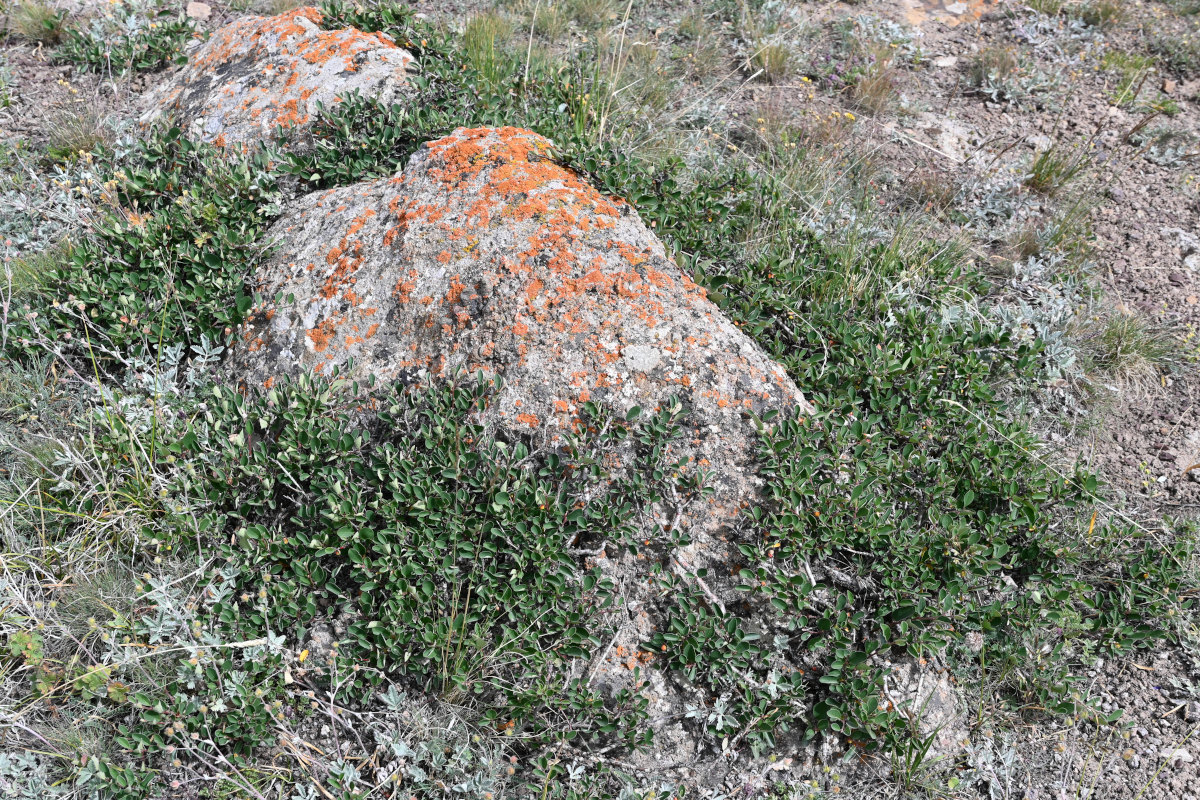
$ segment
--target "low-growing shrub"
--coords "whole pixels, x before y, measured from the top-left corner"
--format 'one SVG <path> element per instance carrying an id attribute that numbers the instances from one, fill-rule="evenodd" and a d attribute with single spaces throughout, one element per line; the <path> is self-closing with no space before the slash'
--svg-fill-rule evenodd
<path id="1" fill-rule="evenodd" d="M 1184 78 L 1189 78 L 1200 75 L 1200 32 L 1193 31 L 1177 35 L 1162 34 L 1154 38 L 1151 43 L 1151 49 L 1169 70 Z"/>
<path id="2" fill-rule="evenodd" d="M 265 166 L 265 156 L 232 157 L 212 146 L 191 142 L 175 128 L 144 141 L 130 163 L 115 171 L 110 190 L 111 208 L 92 221 L 88 232 L 67 251 L 41 287 L 45 302 L 25 305 L 8 342 L 47 343 L 107 368 L 117 368 L 129 355 L 158 352 L 164 345 L 198 345 L 203 337 L 224 342 L 253 302 L 244 288 L 260 250 L 258 239 L 275 212 L 276 180 Z"/>
<path id="3" fill-rule="evenodd" d="M 490 725 L 516 724 L 523 735 L 554 733 L 588 738 L 618 730 L 633 742 L 639 737 L 636 696 L 631 695 L 606 711 L 581 680 L 567 680 L 573 659 L 587 659 L 601 644 L 603 611 L 613 599 L 614 585 L 596 569 L 583 569 L 569 549 L 598 541 L 633 542 L 631 515 L 653 496 L 630 496 L 619 481 L 606 486 L 597 468 L 605 450 L 638 431 L 622 420 L 588 423 L 604 436 L 588 436 L 558 452 L 537 453 L 523 443 L 492 442 L 468 418 L 488 401 L 491 387 L 483 380 L 456 379 L 436 390 L 395 389 L 380 397 L 381 414 L 365 428 L 354 430 L 350 416 L 356 397 L 305 378 L 294 385 L 278 386 L 256 401 L 222 390 L 213 405 L 210 437 L 230 443 L 206 473 L 203 490 L 214 506 L 206 525 L 213 544 L 234 541 L 229 554 L 239 566 L 238 591 L 265 589 L 270 609 L 305 627 L 332 602 L 354 616 L 338 654 L 382 673 L 409 677 L 414 688 L 481 708 Z M 261 635 L 266 619 L 233 603 L 218 613 L 247 639 Z M 345 693 L 368 691 L 376 682 L 367 672 L 342 684 Z M 566 712 L 573 720 L 570 731 L 559 731 L 553 719 Z M 678 435 L 672 418 L 660 435 Z"/>
<path id="4" fill-rule="evenodd" d="M 882 244 L 863 251 L 822 247 L 805 229 L 780 221 L 771 245 L 749 253 L 742 244 L 764 208 L 787 207 L 778 191 L 747 175 L 700 186 L 678 199 L 671 191 L 660 194 L 658 230 L 699 273 L 712 298 L 786 368 L 822 411 L 818 415 L 774 422 L 764 435 L 762 459 L 770 504 L 751 510 L 739 527 L 738 613 L 721 614 L 693 590 L 664 585 L 666 622 L 648 644 L 722 703 L 692 716 L 716 739 L 738 737 L 755 749 L 767 749 L 803 708 L 809 732 L 826 729 L 865 743 L 909 735 L 894 711 L 881 704 L 882 659 L 899 647 L 917 656 L 941 652 L 970 630 L 980 632 L 998 657 L 1018 659 L 1030 641 L 1052 641 L 1053 665 L 1022 683 L 1023 700 L 1065 712 L 1077 708 L 1070 668 L 1098 646 L 1119 649 L 1155 636 L 1154 613 L 1122 613 L 1120 625 L 1082 624 L 1067 636 L 1045 626 L 1048 618 L 1112 619 L 1131 583 L 1123 561 L 1109 563 L 1076 543 L 1073 523 L 1085 510 L 1097 480 L 1085 473 L 1063 475 L 1040 460 L 1036 438 L 1005 417 L 992 388 L 1034 369 L 1036 351 L 973 316 L 949 316 L 945 303 L 978 285 L 951 248 L 898 249 Z M 1180 553 L 1158 554 L 1150 544 L 1143 554 L 1170 572 Z M 1090 583 L 1076 583 L 1072 565 L 1086 561 L 1094 571 Z M 1187 601 L 1177 592 L 1157 608 L 1172 608 Z M 637 170 L 628 171 L 626 186 L 640 182 Z"/>
<path id="5" fill-rule="evenodd" d="M 602 187 L 634 197 L 684 263 L 692 265 L 716 302 L 775 356 L 827 411 L 816 417 L 777 422 L 764 443 L 763 457 L 775 503 L 753 511 L 740 529 L 742 617 L 772 635 L 752 634 L 740 620 L 712 609 L 710 598 L 662 577 L 664 626 L 647 645 L 722 700 L 710 709 L 696 709 L 688 717 L 717 739 L 729 736 L 762 750 L 801 715 L 815 729 L 844 733 L 864 742 L 901 735 L 896 714 L 879 705 L 880 659 L 897 646 L 918 654 L 938 653 L 969 630 L 984 632 L 991 648 L 1014 659 L 1025 642 L 1045 636 L 1043 606 L 1051 598 L 1057 615 L 1111 614 L 1109 590 L 1072 584 L 1070 566 L 1087 556 L 1072 547 L 1068 510 L 1084 505 L 1096 482 L 1087 475 L 1060 477 L 1036 457 L 1037 442 L 1001 414 L 991 386 L 1032 368 L 1034 353 L 970 315 L 948 325 L 929 315 L 946 297 L 973 285 L 950 250 L 908 253 L 883 247 L 861 254 L 824 249 L 802 228 L 786 228 L 787 256 L 768 243 L 749 263 L 743 243 L 764 209 L 780 206 L 780 194 L 752 175 L 734 172 L 678 192 L 670 172 L 641 168 L 635 158 L 602 149 L 574 153 L 571 163 Z M 1021 684 L 1033 702 L 1062 710 L 1074 709 L 1069 664 L 1093 646 L 1125 647 L 1150 635 L 1146 616 L 1124 616 L 1120 630 L 1083 627 L 1056 641 L 1059 670 Z M 994 596 L 984 589 L 1007 575 L 1015 587 Z M 829 360 L 830 351 L 849 355 L 841 369 Z M 1124 587 L 1123 578 L 1110 576 L 1105 586 Z M 898 296 L 886 290 L 898 281 L 906 288 Z"/>
<path id="6" fill-rule="evenodd" d="M 865 180 L 847 184 L 841 218 L 824 216 L 825 172 L 803 170 L 852 127 L 849 115 L 774 136 L 700 167 L 623 146 L 638 121 L 591 50 L 568 65 L 525 61 L 480 21 L 468 54 L 397 5 L 327 5 L 326 26 L 386 31 L 422 59 L 409 105 L 386 108 L 359 96 L 322 111 L 310 141 L 251 159 L 230 157 L 168 131 L 115 168 L 92 231 L 67 248 L 21 310 L 17 349 L 40 342 L 148 384 L 147 396 L 126 397 L 107 386 L 87 465 L 69 460 L 36 488 L 57 526 L 101 525 L 138 566 L 164 556 L 200 559 L 185 584 L 152 576 L 135 589 L 140 608 L 116 628 L 154 679 L 125 697 L 77 699 L 110 709 L 119 754 L 90 754 L 75 776 L 80 785 L 133 797 L 165 794 L 202 775 L 232 797 L 258 793 L 243 767 L 288 752 L 303 724 L 337 726 L 402 689 L 466 709 L 491 733 L 508 731 L 520 748 L 525 795 L 570 797 L 589 768 L 557 763 L 559 745 L 638 748 L 649 736 L 643 701 L 634 690 L 602 697 L 579 671 L 610 635 L 617 587 L 585 560 L 601 542 L 636 549 L 635 522 L 672 488 L 662 446 L 679 432 L 683 411 L 677 404 L 621 419 L 588 407 L 583 431 L 558 446 L 485 433 L 475 417 L 491 395 L 486 381 L 458 377 L 435 386 L 359 387 L 308 377 L 247 395 L 222 387 L 171 406 L 169 388 L 201 381 L 179 376 L 187 347 L 209 366 L 251 302 L 245 284 L 281 190 L 337 185 L 394 172 L 419 145 L 460 125 L 519 124 L 554 138 L 559 159 L 602 190 L 627 198 L 722 311 L 784 367 L 819 410 L 811 415 L 759 420 L 763 501 L 729 522 L 730 560 L 686 583 L 648 565 L 654 599 L 644 606 L 654 625 L 642 652 L 696 700 L 682 719 L 713 750 L 771 752 L 783 734 L 837 734 L 857 747 L 902 746 L 912 730 L 884 694 L 888 658 L 958 656 L 970 634 L 1005 675 L 1003 699 L 1013 707 L 1065 714 L 1084 710 L 1076 668 L 1098 653 L 1120 653 L 1177 632 L 1159 622 L 1190 607 L 1192 538 L 1164 541 L 1093 517 L 1096 480 L 1084 470 L 1050 465 L 1036 438 L 1013 417 L 1008 399 L 1039 379 L 1044 341 L 979 310 L 990 283 L 954 246 L 885 231 Z M 323 784 L 345 792 L 391 779 L 389 767 L 332 757 L 321 766 Z M 1010 51 L 975 69 L 981 94 L 1024 97 L 1018 58 Z M 814 69 L 829 85 L 849 91 L 877 62 L 861 57 Z M 443 752 L 439 764 L 491 784 L 495 763 Z M 616 447 L 638 456 L 629 472 L 614 475 L 606 459 Z M 27 668 L 38 647 L 30 636 L 5 656 Z M 425 764 L 393 742 L 369 751 Z M 150 654 L 164 640 L 184 649 L 185 659 Z M 748 7 L 723 2 L 716 13 L 740 22 Z M 671 540 L 642 551 L 664 559 L 683 541 Z M 1047 230 L 1038 243 L 1049 251 L 1068 243 Z M 845 168 L 857 181 L 870 167 Z"/>
<path id="7" fill-rule="evenodd" d="M 1071 8 L 1071 12 L 1087 25 L 1104 29 L 1112 28 L 1118 25 L 1124 20 L 1126 13 L 1126 4 L 1120 0 L 1090 0 L 1079 6 Z"/>
<path id="8" fill-rule="evenodd" d="M 170 64 L 186 63 L 185 46 L 198 34 L 191 20 L 176 9 L 163 8 L 146 15 L 135 6 L 122 3 L 116 7 L 112 16 L 96 17 L 86 21 L 86 25 L 68 29 L 57 52 L 57 57 L 93 71 L 118 73 L 150 71 L 160 69 Z"/>

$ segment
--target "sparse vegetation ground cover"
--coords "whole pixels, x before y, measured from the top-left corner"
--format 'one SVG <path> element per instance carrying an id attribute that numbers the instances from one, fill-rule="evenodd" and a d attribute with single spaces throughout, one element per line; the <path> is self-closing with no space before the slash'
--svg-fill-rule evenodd
<path id="1" fill-rule="evenodd" d="M 768 758 L 795 741 L 835 741 L 852 752 L 888 754 L 897 791 L 950 797 L 977 765 L 930 772 L 926 734 L 889 696 L 889 662 L 906 657 L 943 664 L 988 686 L 996 717 L 1056 715 L 1117 732 L 1122 714 L 1089 700 L 1084 675 L 1098 660 L 1193 637 L 1194 528 L 1184 520 L 1152 528 L 1122 512 L 1087 467 L 1057 459 L 1014 409 L 1039 393 L 1060 327 L 1024 332 L 967 246 L 883 217 L 877 168 L 840 150 L 857 120 L 852 112 L 777 123 L 764 114 L 721 129 L 679 117 L 660 88 L 679 78 L 632 41 L 617 5 L 569 3 L 501 8 L 448 31 L 399 6 L 329 6 L 326 24 L 386 32 L 421 59 L 415 101 L 387 108 L 361 96 L 324 110 L 310 140 L 238 159 L 164 129 L 137 146 L 99 140 L 46 153 L 52 162 L 84 157 L 96 191 L 90 224 L 54 247 L 8 248 L 0 307 L 3 345 L 3 685 L 12 741 L 38 743 L 2 755 L 0 779 L 31 796 L 431 797 L 681 795 L 696 789 L 648 784 L 623 760 L 651 743 L 637 694 L 605 697 L 563 677 L 603 648 L 617 588 L 578 551 L 580 540 L 606 539 L 665 557 L 685 541 L 638 542 L 632 521 L 666 492 L 703 492 L 679 481 L 661 454 L 687 409 L 644 409 L 624 420 L 593 407 L 588 433 L 561 448 L 491 436 L 470 422 L 470 409 L 488 402 L 489 382 L 467 374 L 444 386 L 362 386 L 309 378 L 247 396 L 222 385 L 221 350 L 253 302 L 246 282 L 267 225 L 297 193 L 395 173 L 421 144 L 463 124 L 528 126 L 557 142 L 556 157 L 605 191 L 628 198 L 722 310 L 782 364 L 819 410 L 814 415 L 761 421 L 762 503 L 730 523 L 737 560 L 727 576 L 704 574 L 724 599 L 658 571 L 657 633 L 642 646 L 707 698 L 686 715 L 711 752 Z M 833 38 L 840 60 L 805 62 L 786 47 L 789 25 L 743 5 L 726 16 L 754 44 L 745 75 L 777 84 L 797 75 L 877 114 L 893 106 L 896 58 Z M 1119 312 L 1078 330 L 1075 376 L 1122 376 L 1151 384 L 1183 361 L 1171 332 Z M 1035 154 L 1010 197 L 1064 198 L 1022 259 L 1042 259 L 1063 275 L 1084 271 L 1072 214 L 1090 150 L 1052 143 Z M 58 53 L 101 70 L 155 69 L 177 57 L 192 25 L 179 20 L 135 35 L 119 53 L 69 28 Z M 996 103 L 1019 103 L 1043 90 L 1010 48 L 982 52 L 966 69 L 967 87 Z M 1084 3 L 1069 13 L 1090 29 L 1121 24 L 1120 4 Z M 639 451 L 639 469 L 612 482 L 603 454 L 624 445 Z M 681 36 L 684 75 L 718 9 Z M 754 791 L 795 797 L 835 788 L 828 777 L 821 788 L 765 780 Z M 551 43 L 560 30 L 576 34 L 567 59 Z M 959 192 L 922 192 L 934 206 L 952 206 Z"/>

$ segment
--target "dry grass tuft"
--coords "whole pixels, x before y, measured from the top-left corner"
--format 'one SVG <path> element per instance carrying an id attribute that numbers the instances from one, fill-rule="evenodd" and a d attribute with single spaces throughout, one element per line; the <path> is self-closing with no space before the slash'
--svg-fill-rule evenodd
<path id="1" fill-rule="evenodd" d="M 1025 5 L 1030 9 L 1038 13 L 1048 16 L 1056 16 L 1064 12 L 1065 4 L 1064 0 L 1026 0 Z"/>
<path id="2" fill-rule="evenodd" d="M 1069 150 L 1056 143 L 1050 147 L 1041 151 L 1035 156 L 1029 172 L 1024 181 L 1025 185 L 1039 193 L 1052 197 L 1056 195 L 1085 170 L 1090 161 L 1087 145 L 1074 147 Z"/>
<path id="3" fill-rule="evenodd" d="M 6 269 L 0 271 L 0 293 L 10 291 L 14 297 L 23 297 L 35 294 L 46 284 L 53 269 L 69 252 L 69 244 L 64 241 L 38 252 L 28 253 L 13 259 L 5 265 Z"/>
<path id="4" fill-rule="evenodd" d="M 786 43 L 761 43 L 750 58 L 750 68 L 764 81 L 770 83 L 777 83 L 786 79 L 792 69 L 792 54 Z"/>
<path id="5" fill-rule="evenodd" d="M 854 85 L 850 95 L 858 108 L 877 115 L 886 112 L 898 96 L 896 85 L 898 74 L 890 59 L 878 58 L 867 73 Z"/>
<path id="6" fill-rule="evenodd" d="M 49 159 L 56 162 L 67 161 L 86 153 L 92 153 L 97 148 L 110 142 L 111 133 L 103 116 L 86 104 L 63 109 L 56 114 L 49 128 L 46 152 Z"/>
<path id="7" fill-rule="evenodd" d="M 1077 12 L 1078 18 L 1089 26 L 1105 29 L 1113 28 L 1120 24 L 1125 18 L 1127 11 L 1125 0 L 1092 0 L 1079 8 Z"/>
<path id="8" fill-rule="evenodd" d="M 959 193 L 959 189 L 952 179 L 936 170 L 926 169 L 913 174 L 901 187 L 902 201 L 908 207 L 920 208 L 930 213 L 940 214 L 949 209 L 953 204 Z"/>
<path id="9" fill-rule="evenodd" d="M 1141 314 L 1122 310 L 1092 319 L 1077 334 L 1089 371 L 1101 377 L 1117 381 L 1127 387 L 1151 389 L 1159 385 L 1163 374 L 1182 364 L 1182 343 L 1174 330 Z"/>
<path id="10" fill-rule="evenodd" d="M 1019 57 L 1015 49 L 1009 46 L 1003 46 L 997 45 L 988 47 L 980 51 L 971 62 L 968 73 L 969 82 L 974 86 L 979 87 L 994 83 L 1002 82 L 1016 73 L 1020 67 Z"/>
<path id="11" fill-rule="evenodd" d="M 581 28 L 588 31 L 598 30 L 617 22 L 625 5 L 614 0 L 561 0 L 568 18 Z"/>
<path id="12" fill-rule="evenodd" d="M 57 44 L 61 39 L 65 28 L 66 12 L 58 10 L 49 5 L 33 0 L 24 0 L 12 8 L 8 14 L 8 29 L 19 38 L 29 42 L 50 45 Z"/>

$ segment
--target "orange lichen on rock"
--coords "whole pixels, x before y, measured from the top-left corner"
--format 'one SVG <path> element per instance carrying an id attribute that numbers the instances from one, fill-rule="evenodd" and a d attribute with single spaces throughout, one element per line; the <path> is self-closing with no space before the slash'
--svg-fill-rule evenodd
<path id="1" fill-rule="evenodd" d="M 316 353 L 324 353 L 328 348 L 335 334 L 336 328 L 335 322 L 329 318 L 320 323 L 317 327 L 308 331 L 307 335 Z"/>
<path id="2" fill-rule="evenodd" d="M 381 33 L 367 33 L 355 29 L 325 30 L 320 27 L 324 17 L 318 9 L 306 6 L 271 17 L 246 17 L 217 30 L 169 82 L 147 95 L 142 122 L 147 125 L 167 113 L 175 116 L 191 136 L 245 149 L 271 137 L 277 129 L 307 126 L 315 119 L 318 102 L 330 107 L 355 90 L 388 103 L 402 97 L 408 89 L 407 71 L 414 58 Z"/>

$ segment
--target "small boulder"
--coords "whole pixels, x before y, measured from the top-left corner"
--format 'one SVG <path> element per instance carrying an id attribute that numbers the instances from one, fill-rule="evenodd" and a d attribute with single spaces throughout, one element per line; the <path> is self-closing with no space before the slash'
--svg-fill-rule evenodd
<path id="1" fill-rule="evenodd" d="M 203 21 L 209 19 L 212 13 L 212 7 L 206 3 L 194 1 L 188 2 L 185 8 L 186 14 L 189 18 Z"/>
<path id="2" fill-rule="evenodd" d="M 970 735 L 967 716 L 964 712 L 960 695 L 946 675 L 910 658 L 895 665 L 888 679 L 890 686 L 886 699 L 913 724 L 915 736 L 919 738 L 933 737 L 926 756 L 929 763 L 952 761 L 964 748 L 969 741 Z"/>
<path id="3" fill-rule="evenodd" d="M 411 54 L 380 33 L 367 33 L 351 28 L 330 31 L 321 29 L 322 13 L 307 6 L 272 17 L 246 17 L 220 29 L 190 57 L 188 63 L 162 87 L 148 95 L 142 124 L 149 124 L 165 116 L 172 118 L 191 137 L 221 145 L 249 148 L 273 136 L 278 127 L 303 129 L 315 121 L 318 102 L 330 107 L 356 90 L 388 103 L 402 96 L 408 86 L 407 71 L 414 60 Z"/>
<path id="4" fill-rule="evenodd" d="M 756 487 L 751 464 L 757 434 L 748 414 L 809 408 L 788 375 L 708 300 L 704 292 L 675 264 L 629 203 L 602 194 L 555 161 L 550 141 L 526 130 L 462 129 L 422 147 L 398 176 L 311 194 L 276 222 L 267 237 L 278 244 L 272 257 L 259 267 L 255 287 L 263 301 L 245 325 L 231 361 L 237 378 L 261 387 L 302 370 L 384 381 L 444 377 L 461 370 L 502 377 L 503 384 L 486 413 L 485 423 L 554 441 L 579 426 L 583 404 L 592 401 L 623 413 L 636 404 L 649 412 L 677 396 L 688 412 L 689 428 L 676 453 L 691 460 L 686 470 L 708 470 L 715 495 L 689 526 L 709 531 L 730 520 Z"/>

